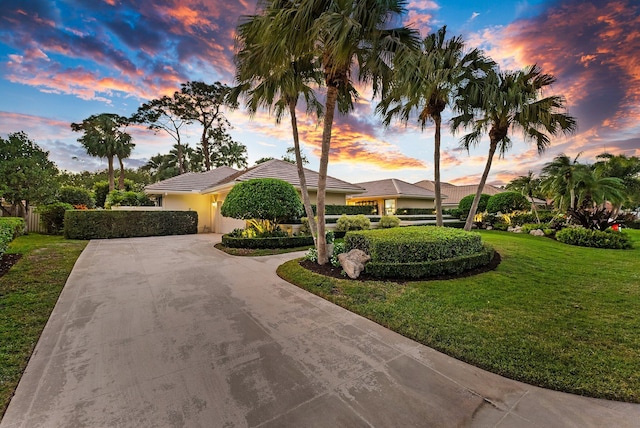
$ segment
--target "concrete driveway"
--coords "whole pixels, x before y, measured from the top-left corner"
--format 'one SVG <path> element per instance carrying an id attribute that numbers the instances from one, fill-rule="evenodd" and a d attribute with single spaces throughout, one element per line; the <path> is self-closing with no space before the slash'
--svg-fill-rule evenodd
<path id="1" fill-rule="evenodd" d="M 321 299 L 277 278 L 275 268 L 293 255 L 256 258 L 231 257 L 212 247 L 219 235 L 179 236 L 91 241 L 78 260 L 33 355 L 0 427 L 336 427 L 438 427 L 469 426 L 490 427 L 639 426 L 640 406 L 581 397 L 540 389 L 494 375 L 440 354 Z"/>

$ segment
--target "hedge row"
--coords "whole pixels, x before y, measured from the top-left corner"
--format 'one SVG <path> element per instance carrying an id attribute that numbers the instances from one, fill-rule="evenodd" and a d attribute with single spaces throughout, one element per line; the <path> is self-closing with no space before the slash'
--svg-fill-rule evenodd
<path id="1" fill-rule="evenodd" d="M 489 247 L 485 247 L 479 252 L 474 254 L 455 257 L 446 259 L 421 262 L 401 263 L 390 263 L 370 262 L 366 264 L 364 272 L 373 276 L 380 278 L 392 278 L 417 279 L 443 275 L 452 275 L 459 274 L 468 270 L 487 265 L 494 258 L 494 250 Z"/>
<path id="2" fill-rule="evenodd" d="M 23 234 L 25 229 L 25 223 L 23 219 L 18 217 L 8 217 L 4 218 L 0 218 L 0 257 L 2 257 L 8 248 L 9 244 L 14 238 Z"/>
<path id="3" fill-rule="evenodd" d="M 602 231 L 579 228 L 566 228 L 556 232 L 556 239 L 561 242 L 572 245 L 587 247 L 591 247 L 609 249 L 628 249 L 632 248 L 631 238 L 623 232 L 619 232 L 610 230 Z"/>
<path id="4" fill-rule="evenodd" d="M 65 211 L 64 224 L 64 236 L 69 239 L 100 239 L 192 234 L 197 234 L 198 215 L 196 211 L 118 211 L 102 210 L 98 211 L 90 210 Z"/>
<path id="5" fill-rule="evenodd" d="M 396 211 L 396 216 L 407 215 L 430 215 L 435 213 L 435 209 L 419 208 L 398 208 Z"/>
<path id="6" fill-rule="evenodd" d="M 348 232 L 344 239 L 347 244 L 347 251 L 358 248 L 371 256 L 371 261 L 375 263 L 409 263 L 448 259 L 476 254 L 482 251 L 483 247 L 480 234 L 473 232 L 468 232 L 458 229 L 433 226 L 411 226 L 409 227 Z"/>
<path id="7" fill-rule="evenodd" d="M 309 246 L 315 245 L 312 236 L 293 236 L 279 237 L 257 238 L 241 238 L 228 235 L 223 235 L 222 240 L 222 244 L 227 247 L 234 248 L 261 249 L 270 248 L 268 249 L 279 248 L 292 248 L 310 245 Z"/>
<path id="8" fill-rule="evenodd" d="M 373 213 L 376 208 L 375 206 L 367 206 L 345 205 L 325 205 L 325 215 L 340 215 L 344 214 L 349 215 L 356 215 L 360 214 L 369 215 L 373 214 Z M 312 205 L 313 212 L 317 214 L 317 205 Z"/>

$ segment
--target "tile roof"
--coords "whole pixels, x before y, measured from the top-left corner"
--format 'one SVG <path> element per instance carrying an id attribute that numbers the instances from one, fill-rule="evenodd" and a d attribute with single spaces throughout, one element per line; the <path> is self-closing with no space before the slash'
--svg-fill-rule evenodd
<path id="1" fill-rule="evenodd" d="M 148 193 L 161 192 L 183 192 L 187 193 L 192 192 L 200 192 L 205 189 L 212 187 L 221 182 L 228 177 L 239 171 L 229 167 L 223 166 L 207 172 L 197 173 L 190 172 L 180 175 L 146 186 L 144 190 Z"/>
<path id="2" fill-rule="evenodd" d="M 445 194 L 448 198 L 443 200 L 443 204 L 450 205 L 458 205 L 461 199 L 468 195 L 476 193 L 478 185 L 466 185 L 458 186 L 445 182 L 441 182 L 441 190 L 444 199 Z M 482 193 L 493 195 L 499 193 L 506 191 L 505 190 L 485 183 L 485 185 Z M 435 183 L 430 180 L 423 180 L 415 183 L 415 185 L 429 190 L 434 191 Z"/>
<path id="3" fill-rule="evenodd" d="M 355 185 L 365 188 L 367 192 L 354 196 L 358 198 L 365 197 L 381 197 L 385 196 L 392 197 L 401 197 L 427 199 L 434 199 L 435 195 L 433 191 L 408 183 L 398 179 L 384 179 L 386 180 L 381 180 L 358 183 Z"/>

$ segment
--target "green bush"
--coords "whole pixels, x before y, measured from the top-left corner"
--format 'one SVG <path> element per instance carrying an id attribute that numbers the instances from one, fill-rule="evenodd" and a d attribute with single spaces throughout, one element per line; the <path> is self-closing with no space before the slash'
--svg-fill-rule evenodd
<path id="1" fill-rule="evenodd" d="M 100 181 L 95 183 L 94 183 L 93 187 L 96 207 L 104 208 L 107 196 L 109 193 L 109 183 L 106 181 Z"/>
<path id="2" fill-rule="evenodd" d="M 20 217 L 0 217 L 0 226 L 4 227 L 8 227 L 13 230 L 13 234 L 12 239 L 14 239 L 22 235 L 26 234 L 26 224 L 24 219 Z"/>
<path id="3" fill-rule="evenodd" d="M 8 248 L 10 242 L 14 239 L 15 227 L 13 224 L 4 221 L 0 221 L 0 256 L 1 258 Z"/>
<path id="4" fill-rule="evenodd" d="M 360 215 L 352 216 L 342 215 L 337 221 L 335 230 L 339 232 L 344 232 L 352 230 L 366 230 L 370 228 L 370 219 L 365 216 L 361 214 Z"/>
<path id="5" fill-rule="evenodd" d="M 377 206 L 368 206 L 346 205 L 325 205 L 325 214 L 328 215 L 356 215 L 361 214 L 366 215 L 370 215 L 374 214 L 377 210 Z M 317 205 L 312 205 L 314 213 L 317 213 Z"/>
<path id="6" fill-rule="evenodd" d="M 285 236 L 279 237 L 251 238 L 237 237 L 230 234 L 222 235 L 222 244 L 227 247 L 232 248 L 262 249 L 287 248 L 291 248 L 310 245 L 308 246 L 314 245 L 313 238 L 310 236 Z"/>
<path id="7" fill-rule="evenodd" d="M 75 209 L 71 204 L 61 202 L 57 202 L 52 204 L 38 206 L 37 211 L 40 215 L 40 222 L 48 234 L 62 234 L 64 227 L 64 220 L 66 211 Z"/>
<path id="8" fill-rule="evenodd" d="M 400 225 L 400 220 L 398 217 L 394 216 L 385 216 L 387 215 L 380 217 L 379 225 L 377 225 L 381 228 L 390 228 L 399 227 Z"/>
<path id="9" fill-rule="evenodd" d="M 597 230 L 585 229 L 581 227 L 571 227 L 560 230 L 556 234 L 556 239 L 561 242 L 572 245 L 608 249 L 628 249 L 632 248 L 632 243 L 630 238 L 626 233 L 609 230 L 601 231 Z"/>
<path id="10" fill-rule="evenodd" d="M 226 217 L 248 220 L 254 219 L 272 222 L 276 225 L 284 222 L 288 219 L 299 218 L 304 212 L 302 203 L 295 188 L 288 182 L 277 179 L 265 178 L 263 179 L 253 179 L 236 184 L 227 196 L 221 208 L 221 214 Z"/>
<path id="11" fill-rule="evenodd" d="M 114 190 L 109 193 L 103 206 L 108 209 L 114 206 L 152 206 L 155 204 L 150 199 L 148 195 L 143 192 L 124 191 L 118 190 Z"/>
<path id="12" fill-rule="evenodd" d="M 486 206 L 486 211 L 490 213 L 495 213 L 499 212 L 504 213 L 509 213 L 526 209 L 531 206 L 526 197 L 520 193 L 516 192 L 503 192 L 491 196 L 488 200 Z"/>
<path id="13" fill-rule="evenodd" d="M 549 229 L 549 225 L 545 223 L 537 224 L 539 223 L 526 223 L 522 225 L 521 224 L 521 229 L 522 233 L 529 234 L 532 230 L 536 230 L 540 229 L 544 231 L 544 229 Z"/>
<path id="14" fill-rule="evenodd" d="M 398 208 L 396 211 L 396 215 L 425 215 L 434 214 L 435 210 L 434 209 L 422 208 Z"/>
<path id="15" fill-rule="evenodd" d="M 59 189 L 58 200 L 61 202 L 67 203 L 76 206 L 85 206 L 90 209 L 95 207 L 94 199 L 91 193 L 87 190 L 80 187 L 66 186 Z"/>
<path id="16" fill-rule="evenodd" d="M 458 207 L 461 216 L 467 216 L 471 208 L 475 195 L 473 194 L 463 197 L 460 201 Z M 478 204 L 477 213 L 481 213 L 486 211 L 487 203 L 491 196 L 487 194 L 481 194 L 481 196 Z"/>
<path id="17" fill-rule="evenodd" d="M 537 219 L 534 212 L 526 211 L 514 213 L 510 216 L 512 226 L 522 225 L 526 223 L 536 223 Z M 549 223 L 554 218 L 555 214 L 551 211 L 543 210 L 538 211 L 538 216 L 541 223 Z"/>
<path id="18" fill-rule="evenodd" d="M 175 235 L 193 234 L 197 233 L 198 216 L 196 211 L 122 211 L 100 210 L 74 210 L 65 212 L 64 223 L 64 234 L 67 239 L 99 239 Z"/>

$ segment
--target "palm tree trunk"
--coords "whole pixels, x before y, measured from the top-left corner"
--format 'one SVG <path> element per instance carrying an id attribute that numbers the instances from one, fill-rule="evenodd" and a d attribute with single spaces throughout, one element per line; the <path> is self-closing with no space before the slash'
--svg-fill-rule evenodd
<path id="1" fill-rule="evenodd" d="M 299 136 L 297 124 L 296 109 L 297 100 L 291 100 L 289 103 L 291 122 L 293 136 L 297 170 L 300 182 L 301 192 L 304 208 L 308 219 L 309 227 L 315 244 L 317 241 L 317 226 L 314 215 L 309 196 L 308 191 L 301 154 L 299 140 Z"/>
<path id="2" fill-rule="evenodd" d="M 110 192 L 114 190 L 115 188 L 114 172 L 113 163 L 113 156 L 107 156 L 108 164 L 108 170 L 109 190 Z"/>
<path id="3" fill-rule="evenodd" d="M 482 192 L 486 183 L 487 178 L 491 168 L 492 161 L 496 151 L 497 147 L 497 141 L 490 141 L 490 148 L 486 164 L 475 196 L 464 227 L 464 231 L 470 231 L 472 227 L 474 219 Z"/>
<path id="4" fill-rule="evenodd" d="M 328 263 L 329 257 L 327 253 L 325 229 L 325 203 L 328 162 L 330 147 L 332 127 L 338 93 L 338 88 L 334 85 L 328 85 L 323 130 L 321 153 L 319 171 L 317 197 L 318 233 L 317 240 L 318 260 L 318 264 L 321 265 Z"/>
<path id="5" fill-rule="evenodd" d="M 125 174 L 124 165 L 122 160 L 119 155 L 118 157 L 119 165 L 120 165 L 119 184 L 118 186 L 119 190 L 125 190 L 125 184 L 124 180 L 125 178 Z"/>
<path id="6" fill-rule="evenodd" d="M 434 151 L 434 165 L 435 197 L 436 225 L 439 226 L 443 226 L 442 205 L 441 187 L 440 166 L 441 129 L 441 118 L 440 114 L 434 114 L 433 117 L 435 124 Z"/>
<path id="7" fill-rule="evenodd" d="M 536 205 L 535 205 L 533 196 L 531 194 L 530 199 L 531 197 L 531 203 L 532 209 L 534 212 L 536 217 L 537 223 L 538 224 L 540 224 L 540 220 L 537 209 Z"/>

